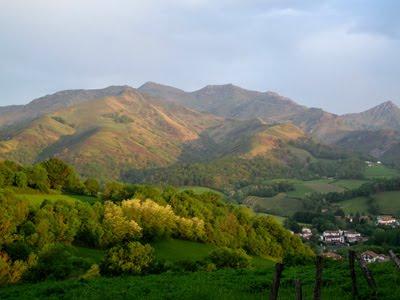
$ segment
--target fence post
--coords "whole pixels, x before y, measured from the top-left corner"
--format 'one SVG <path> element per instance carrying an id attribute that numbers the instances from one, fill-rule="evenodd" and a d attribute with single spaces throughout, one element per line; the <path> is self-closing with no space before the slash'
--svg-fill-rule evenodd
<path id="1" fill-rule="evenodd" d="M 302 285 L 301 280 L 297 279 L 296 279 L 294 283 L 295 284 L 296 300 L 302 300 Z"/>
<path id="2" fill-rule="evenodd" d="M 321 295 L 322 281 L 323 263 L 323 257 L 319 255 L 318 255 L 316 259 L 316 274 L 314 292 L 314 300 L 321 300 Z"/>
<path id="3" fill-rule="evenodd" d="M 275 267 L 275 274 L 271 288 L 269 300 L 277 300 L 281 277 L 284 266 L 282 263 L 277 263 Z"/>
<path id="4" fill-rule="evenodd" d="M 377 288 L 376 283 L 371 272 L 368 268 L 365 261 L 360 257 L 358 257 L 358 259 L 361 269 L 366 280 L 370 288 L 372 289 L 373 293 L 372 292 L 373 299 L 377 299 Z"/>
<path id="5" fill-rule="evenodd" d="M 389 254 L 391 259 L 398 269 L 400 270 L 400 260 L 395 254 L 392 250 L 389 250 Z"/>
<path id="6" fill-rule="evenodd" d="M 350 249 L 348 253 L 349 257 L 349 266 L 351 279 L 352 285 L 352 296 L 354 300 L 358 295 L 357 284 L 356 280 L 355 263 L 356 254 L 355 251 L 351 250 Z"/>

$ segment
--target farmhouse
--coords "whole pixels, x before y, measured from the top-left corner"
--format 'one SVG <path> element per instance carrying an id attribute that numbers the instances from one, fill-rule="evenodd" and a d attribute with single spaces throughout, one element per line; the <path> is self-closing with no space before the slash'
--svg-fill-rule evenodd
<path id="1" fill-rule="evenodd" d="M 345 241 L 345 239 L 342 233 L 344 233 L 340 230 L 336 230 L 338 231 L 324 231 L 322 236 L 322 240 L 327 243 L 334 244 L 343 244 Z"/>
<path id="2" fill-rule="evenodd" d="M 307 240 L 309 240 L 312 236 L 313 235 L 311 229 L 304 227 L 303 229 L 302 227 L 302 232 L 298 235 L 301 237 Z"/>
<path id="3" fill-rule="evenodd" d="M 361 255 L 361 259 L 368 263 L 383 262 L 388 261 L 389 259 L 386 255 L 382 254 L 378 254 L 372 251 L 369 250 L 364 252 Z"/>
<path id="4" fill-rule="evenodd" d="M 388 215 L 383 215 L 385 216 L 378 216 L 377 219 L 377 225 L 390 226 L 397 226 L 398 224 L 398 223 L 397 219 L 392 216 Z"/>
<path id="5" fill-rule="evenodd" d="M 363 239 L 360 233 L 356 231 L 343 231 L 343 235 L 345 239 L 348 243 L 354 243 L 358 242 L 363 241 Z"/>

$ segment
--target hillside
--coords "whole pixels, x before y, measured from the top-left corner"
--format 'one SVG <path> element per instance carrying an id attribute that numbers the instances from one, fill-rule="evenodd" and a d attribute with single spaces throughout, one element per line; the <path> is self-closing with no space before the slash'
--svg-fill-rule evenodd
<path id="1" fill-rule="evenodd" d="M 385 102 L 364 112 L 341 115 L 332 114 L 317 108 L 308 108 L 300 105 L 290 99 L 272 92 L 262 92 L 246 90 L 230 84 L 226 85 L 211 85 L 193 92 L 187 92 L 171 87 L 149 82 L 138 89 L 144 92 L 153 95 L 168 101 L 176 102 L 195 109 L 212 113 L 220 116 L 244 120 L 258 118 L 267 123 L 284 122 L 291 122 L 322 143 L 339 146 L 347 150 L 360 152 L 382 160 L 388 163 L 394 163 L 400 147 L 398 143 L 400 126 L 400 109 L 391 101 Z"/>
<path id="2" fill-rule="evenodd" d="M 81 101 L 37 118 L 30 122 L 25 122 L 17 126 L 14 130 L 10 130 L 0 143 L 0 156 L 5 159 L 14 159 L 20 162 L 29 163 L 52 156 L 58 156 L 74 164 L 82 173 L 102 174 L 106 172 L 113 176 L 118 176 L 121 169 L 131 166 L 140 168 L 152 166 L 162 166 L 175 162 L 181 153 L 181 148 L 183 144 L 196 139 L 204 129 L 220 122 L 218 118 L 206 114 L 202 114 L 177 105 L 160 103 L 148 96 L 144 96 L 133 89 L 126 87 L 119 95 Z"/>
<path id="3" fill-rule="evenodd" d="M 119 178 L 121 174 L 132 169 L 142 169 L 166 167 L 178 163 L 193 163 L 228 158 L 252 159 L 260 156 L 279 162 L 287 158 L 276 154 L 290 142 L 307 136 L 305 132 L 291 123 L 272 124 L 257 118 L 243 120 L 233 119 L 226 119 L 206 113 L 202 113 L 173 102 L 162 100 L 132 88 L 126 86 L 86 91 L 81 90 L 61 92 L 38 99 L 25 106 L 24 111 L 29 113 L 20 116 L 18 110 L 9 114 L 18 116 L 11 125 L 0 127 L 0 158 L 14 160 L 25 164 L 43 160 L 53 156 L 59 157 L 73 164 L 84 175 Z M 0 124 L 8 124 L 8 117 L 0 115 Z M 304 158 L 309 155 L 297 150 L 297 156 Z M 170 94 L 175 95 L 180 93 L 171 87 Z M 242 90 L 234 92 L 241 94 Z M 44 105 L 47 109 L 41 110 Z"/>

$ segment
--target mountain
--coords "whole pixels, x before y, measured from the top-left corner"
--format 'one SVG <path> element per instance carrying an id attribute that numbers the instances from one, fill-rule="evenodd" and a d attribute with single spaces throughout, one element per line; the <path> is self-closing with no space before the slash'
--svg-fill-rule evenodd
<path id="1" fill-rule="evenodd" d="M 391 147 L 399 148 L 398 143 L 400 127 L 400 109 L 393 102 L 388 101 L 361 113 L 337 115 L 326 112 L 321 109 L 304 107 L 289 99 L 272 92 L 260 92 L 247 90 L 230 84 L 226 85 L 211 85 L 193 92 L 189 92 L 163 85 L 150 82 L 140 86 L 139 90 L 162 99 L 178 103 L 194 109 L 209 112 L 224 117 L 246 120 L 257 118 L 268 124 L 290 122 L 303 130 L 318 141 L 330 145 L 339 146 L 345 149 L 358 152 L 393 163 L 395 154 L 399 152 Z"/>
<path id="2" fill-rule="evenodd" d="M 0 126 L 8 126 L 13 125 L 19 122 L 32 120 L 47 113 L 53 112 L 59 109 L 65 108 L 77 104 L 95 99 L 112 96 L 117 96 L 124 92 L 129 87 L 125 86 L 111 86 L 103 89 L 83 90 L 67 90 L 58 92 L 51 95 L 47 95 L 34 100 L 26 105 L 16 105 L 0 107 Z"/>
<path id="3" fill-rule="evenodd" d="M 140 87 L 139 91 L 187 106 L 200 111 L 204 111 L 227 118 L 246 119 L 260 118 L 268 122 L 281 122 L 290 120 L 295 116 L 305 114 L 308 110 L 306 107 L 302 106 L 287 98 L 273 92 L 262 92 L 247 90 L 231 84 L 221 85 L 209 85 L 199 90 L 192 92 L 187 92 L 164 85 L 148 82 Z"/>
<path id="4" fill-rule="evenodd" d="M 12 130 L 3 131 L 3 137 L 0 143 L 0 157 L 7 159 L 14 159 L 23 163 L 29 163 L 44 159 L 51 156 L 58 156 L 75 165 L 81 172 L 92 174 L 110 172 L 115 177 L 119 176 L 119 171 L 125 168 L 132 167 L 144 168 L 154 166 L 163 166 L 174 162 L 181 155 L 181 148 L 183 144 L 196 139 L 205 128 L 212 126 L 221 122 L 220 118 L 197 112 L 181 106 L 169 103 L 162 103 L 129 87 L 122 87 L 118 93 L 103 97 L 104 93 L 98 94 L 100 98 L 95 98 L 91 92 L 89 98 L 79 97 L 69 97 L 69 91 L 66 103 L 53 103 L 52 99 L 59 99 L 59 93 L 29 104 L 33 111 L 44 102 L 51 101 L 52 113 L 42 113 L 41 116 L 31 121 L 24 120 L 20 125 L 16 124 Z M 80 91 L 71 93 L 84 95 Z"/>
<path id="5" fill-rule="evenodd" d="M 244 159 L 251 159 L 257 156 L 262 156 L 275 159 L 274 151 L 290 141 L 306 136 L 302 130 L 289 123 L 271 124 L 256 118 L 246 120 L 226 119 L 208 113 L 200 112 L 179 104 L 175 101 L 167 101 L 127 86 L 121 86 L 95 90 L 73 90 L 60 92 L 37 99 L 24 106 L 5 108 L 9 113 L 0 116 L 0 158 L 15 160 L 22 163 L 32 163 L 54 156 L 59 157 L 76 166 L 82 174 L 118 178 L 123 171 L 131 169 L 144 169 L 168 166 L 178 162 L 194 163 L 227 157 L 236 157 Z M 172 89 L 171 94 L 178 93 Z"/>
<path id="6" fill-rule="evenodd" d="M 30 163 L 54 156 L 58 156 L 73 164 L 84 174 L 104 174 L 111 171 L 113 177 L 119 177 L 121 172 L 130 169 L 160 168 L 177 163 L 193 163 L 233 157 L 244 159 L 252 159 L 259 156 L 272 160 L 283 162 L 293 155 L 302 161 L 313 159 L 311 152 L 316 142 L 360 153 L 393 162 L 400 151 L 400 110 L 393 102 L 387 102 L 361 113 L 340 116 L 326 112 L 321 109 L 304 107 L 287 98 L 272 92 L 261 92 L 248 90 L 232 85 L 210 85 L 193 92 L 188 92 L 149 81 L 138 89 L 127 86 L 113 86 L 102 89 L 62 91 L 36 99 L 26 105 L 0 107 L 0 159 L 13 159 L 23 163 Z M 293 143 L 301 139 L 303 143 Z"/>

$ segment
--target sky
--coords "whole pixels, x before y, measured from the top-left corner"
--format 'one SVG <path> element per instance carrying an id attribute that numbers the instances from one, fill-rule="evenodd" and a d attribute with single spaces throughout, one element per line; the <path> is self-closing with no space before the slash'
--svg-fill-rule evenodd
<path id="1" fill-rule="evenodd" d="M 24 104 L 35 98 L 64 89 L 100 88 L 112 85 L 129 85 L 137 87 L 149 80 L 177 87 L 189 91 L 199 89 L 206 85 L 232 83 L 248 89 L 277 92 L 307 106 L 318 107 L 336 113 L 359 112 L 389 99 L 400 105 L 400 0 L 386 0 L 299 1 L 291 0 L 63 0 L 0 0 L 0 105 Z"/>

